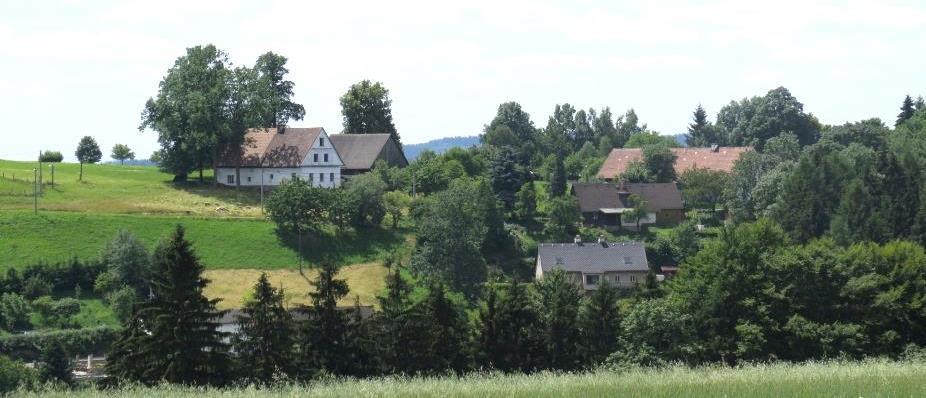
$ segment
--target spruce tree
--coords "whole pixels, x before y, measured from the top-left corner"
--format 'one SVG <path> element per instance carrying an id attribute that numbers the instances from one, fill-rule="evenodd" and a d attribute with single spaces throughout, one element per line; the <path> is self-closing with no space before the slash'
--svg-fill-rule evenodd
<path id="1" fill-rule="evenodd" d="M 496 368 L 496 363 L 500 358 L 501 349 L 499 337 L 500 304 L 496 287 L 490 284 L 485 290 L 485 296 L 482 300 L 478 317 L 478 328 L 476 332 L 476 346 L 475 359 L 479 366 L 486 369 Z"/>
<path id="2" fill-rule="evenodd" d="M 387 374 L 401 373 L 404 367 L 406 355 L 411 348 L 410 344 L 415 342 L 405 341 L 403 336 L 405 324 L 409 315 L 410 305 L 409 295 L 412 289 L 402 277 L 398 269 L 386 276 L 386 294 L 377 298 L 381 307 L 374 319 L 376 329 L 375 335 L 378 342 L 377 359 L 381 373 Z"/>
<path id="3" fill-rule="evenodd" d="M 152 353 L 146 350 L 150 347 L 147 343 L 148 335 L 141 317 L 136 311 L 131 318 L 126 322 L 110 349 L 104 369 L 107 376 L 103 384 L 116 385 L 124 381 L 145 382 L 144 373 L 147 367 L 146 361 Z"/>
<path id="4" fill-rule="evenodd" d="M 555 198 L 565 195 L 567 186 L 566 175 L 564 161 L 564 157 L 561 153 L 557 153 L 555 159 L 549 180 L 549 185 L 548 189 L 550 198 Z"/>
<path id="5" fill-rule="evenodd" d="M 373 332 L 374 323 L 363 317 L 363 310 L 360 304 L 359 296 L 356 296 L 353 308 L 349 318 L 346 340 L 348 344 L 349 352 L 346 362 L 350 364 L 347 375 L 357 377 L 362 377 L 372 375 L 377 372 L 376 363 L 376 350 L 378 343 Z"/>
<path id="6" fill-rule="evenodd" d="M 581 332 L 583 357 L 586 365 L 595 366 L 601 363 L 612 353 L 617 350 L 618 330 L 620 326 L 620 318 L 618 310 L 618 290 L 605 279 L 584 304 L 579 314 L 578 324 Z"/>
<path id="7" fill-rule="evenodd" d="M 249 381 L 262 384 L 271 383 L 276 375 L 293 375 L 294 371 L 292 354 L 294 346 L 292 317 L 283 305 L 283 290 L 272 287 L 266 273 L 262 273 L 254 287 L 252 298 L 245 303 L 237 320 L 240 328 L 238 333 L 231 339 L 240 365 L 239 374 Z"/>
<path id="8" fill-rule="evenodd" d="M 712 133 L 710 123 L 707 118 L 707 114 L 703 107 L 699 104 L 693 113 L 693 123 L 688 126 L 688 134 L 686 138 L 686 144 L 690 147 L 705 147 L 714 144 L 720 144 L 717 142 L 711 142 L 716 140 Z"/>
<path id="9" fill-rule="evenodd" d="M 546 274 L 537 284 L 544 316 L 546 344 L 548 356 L 547 365 L 553 369 L 564 370 L 575 370 L 581 365 L 579 354 L 580 350 L 580 338 L 578 326 L 578 313 L 582 298 L 578 287 L 571 281 L 563 270 L 558 269 Z"/>
<path id="10" fill-rule="evenodd" d="M 536 209 L 537 201 L 536 192 L 533 181 L 526 181 L 518 192 L 516 198 L 515 213 L 518 218 L 523 221 L 531 221 L 536 215 Z"/>
<path id="11" fill-rule="evenodd" d="M 42 350 L 40 357 L 41 364 L 40 373 L 42 380 L 46 382 L 62 383 L 69 386 L 73 383 L 72 368 L 72 364 L 67 354 L 64 350 L 60 342 L 54 341 Z"/>
<path id="12" fill-rule="evenodd" d="M 151 283 L 152 296 L 148 302 L 141 304 L 135 314 L 139 323 L 138 328 L 127 328 L 120 339 L 122 344 L 109 355 L 109 359 L 121 364 L 122 371 L 113 375 L 148 384 L 154 384 L 162 381 L 188 385 L 218 385 L 226 381 L 229 365 L 228 351 L 217 321 L 222 312 L 216 310 L 217 299 L 207 299 L 202 292 L 209 281 L 202 277 L 203 267 L 194 253 L 190 243 L 185 239 L 183 227 L 178 225 L 170 239 L 158 246 L 153 257 L 153 273 Z M 125 368 L 127 361 L 126 355 L 133 357 L 145 365 L 140 374 Z"/>
<path id="13" fill-rule="evenodd" d="M 500 304 L 497 324 L 498 350 L 490 355 L 490 360 L 497 369 L 504 371 L 532 371 L 537 370 L 542 366 L 545 355 L 544 342 L 544 327 L 539 313 L 526 287 L 515 280 L 511 284 Z"/>
<path id="14" fill-rule="evenodd" d="M 315 280 L 310 283 L 315 288 L 309 295 L 312 301 L 311 316 L 304 328 L 303 354 L 310 368 L 323 369 L 330 373 L 338 375 L 347 374 L 351 364 L 346 361 L 349 357 L 349 345 L 347 340 L 348 320 L 345 314 L 337 309 L 337 302 L 349 293 L 348 285 L 344 280 L 335 278 L 338 271 L 337 266 L 332 263 L 324 263 L 321 268 Z"/>
<path id="15" fill-rule="evenodd" d="M 895 127 L 900 125 L 908 119 L 912 117 L 916 111 L 914 103 L 912 99 L 909 95 L 906 95 L 903 101 L 900 109 L 901 111 L 898 115 Z"/>
<path id="16" fill-rule="evenodd" d="M 465 315 L 460 308 L 450 302 L 446 296 L 444 286 L 439 283 L 430 285 L 427 297 L 422 303 L 430 331 L 432 352 L 435 365 L 432 370 L 441 373 L 451 370 L 458 373 L 462 372 L 468 368 L 470 362 L 468 350 L 468 330 Z"/>
<path id="17" fill-rule="evenodd" d="M 492 188 L 496 196 L 503 204 L 506 211 L 510 211 L 514 207 L 517 189 L 521 186 L 524 180 L 523 175 L 517 164 L 517 154 L 511 146 L 503 146 L 497 150 L 491 160 L 489 171 Z"/>

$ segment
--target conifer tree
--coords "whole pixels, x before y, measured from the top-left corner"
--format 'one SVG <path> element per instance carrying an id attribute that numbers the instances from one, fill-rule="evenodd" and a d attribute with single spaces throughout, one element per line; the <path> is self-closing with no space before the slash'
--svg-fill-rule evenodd
<path id="1" fill-rule="evenodd" d="M 406 354 L 411 348 L 412 342 L 404 340 L 404 327 L 409 314 L 410 304 L 409 295 L 412 289 L 402 277 L 398 269 L 386 276 L 386 292 L 384 296 L 378 297 L 381 311 L 376 314 L 375 320 L 376 326 L 375 335 L 378 342 L 377 359 L 381 373 L 386 374 L 402 373 L 405 362 Z"/>
<path id="2" fill-rule="evenodd" d="M 345 361 L 349 356 L 349 345 L 347 340 L 348 320 L 345 314 L 337 309 L 337 302 L 350 292 L 347 283 L 341 279 L 336 279 L 338 268 L 332 263 L 328 262 L 323 264 L 316 279 L 310 283 L 315 288 L 309 295 L 313 305 L 310 311 L 311 316 L 304 329 L 303 353 L 311 368 L 322 369 L 333 374 L 347 374 L 351 364 Z"/>
<path id="3" fill-rule="evenodd" d="M 579 330 L 577 326 L 578 314 L 582 298 L 578 288 L 567 276 L 564 270 L 558 269 L 546 274 L 537 284 L 544 316 L 546 344 L 548 356 L 547 364 L 554 369 L 565 370 L 574 370 L 580 366 L 580 339 Z"/>
<path id="4" fill-rule="evenodd" d="M 433 370 L 440 373 L 450 370 L 460 373 L 469 367 L 468 339 L 467 335 L 468 331 L 465 314 L 446 297 L 444 285 L 437 283 L 429 287 L 428 295 L 423 302 L 423 309 L 426 315 L 425 320 L 429 323 L 432 339 L 431 344 L 435 365 Z"/>
<path id="5" fill-rule="evenodd" d="M 146 362 L 151 353 L 146 351 L 148 334 L 137 311 L 124 325 L 122 330 L 111 347 L 105 366 L 105 373 L 108 375 L 103 384 L 112 385 L 118 384 L 123 381 L 133 381 L 140 382 L 144 381 L 144 372 L 147 367 Z"/>
<path id="6" fill-rule="evenodd" d="M 348 358 L 345 360 L 351 365 L 348 370 L 347 375 L 357 377 L 362 377 L 372 375 L 377 371 L 375 362 L 376 358 L 376 348 L 378 345 L 375 336 L 372 332 L 373 322 L 364 318 L 362 308 L 360 304 L 359 296 L 356 296 L 353 308 L 349 318 L 346 340 L 349 346 Z"/>
<path id="7" fill-rule="evenodd" d="M 489 171 L 491 179 L 492 188 L 496 196 L 503 204 L 506 211 L 512 210 L 515 203 L 517 189 L 522 185 L 524 179 L 522 173 L 517 164 L 517 155 L 514 149 L 510 146 L 503 146 L 497 150 L 491 160 Z"/>
<path id="8" fill-rule="evenodd" d="M 553 167 L 549 180 L 549 195 L 551 198 L 555 198 L 565 195 L 567 186 L 566 175 L 564 160 L 564 156 L 561 154 L 557 154 L 554 162 Z"/>
<path id="9" fill-rule="evenodd" d="M 482 301 L 478 317 L 478 327 L 475 340 L 476 347 L 475 358 L 479 366 L 488 369 L 496 368 L 496 363 L 499 359 L 500 350 L 499 329 L 500 304 L 497 291 L 494 286 L 490 285 L 485 290 L 485 296 Z"/>
<path id="10" fill-rule="evenodd" d="M 901 111 L 898 115 L 895 127 L 900 125 L 908 119 L 912 117 L 916 111 L 914 103 L 912 99 L 909 95 L 906 95 L 903 101 L 900 109 Z"/>
<path id="11" fill-rule="evenodd" d="M 579 314 L 578 324 L 581 332 L 583 356 L 586 364 L 592 366 L 599 364 L 617 349 L 618 335 L 618 330 L 620 326 L 620 319 L 617 306 L 618 296 L 618 290 L 605 279 L 584 304 Z"/>
<path id="12" fill-rule="evenodd" d="M 516 216 L 523 221 L 527 221 L 531 220 L 535 217 L 537 201 L 536 192 L 533 181 L 526 181 L 517 193 L 515 208 Z"/>
<path id="13" fill-rule="evenodd" d="M 544 330 L 540 315 L 524 285 L 519 283 L 515 280 L 511 284 L 500 304 L 497 324 L 498 350 L 490 354 L 490 362 L 498 369 L 504 371 L 534 371 L 541 367 L 545 355 L 544 344 Z"/>
<path id="14" fill-rule="evenodd" d="M 54 341 L 42 350 L 40 357 L 41 364 L 40 373 L 41 377 L 44 382 L 51 382 L 62 383 L 69 386 L 73 383 L 72 370 L 72 364 L 67 354 L 64 350 L 60 342 Z"/>
<path id="15" fill-rule="evenodd" d="M 259 383 L 270 383 L 278 374 L 290 375 L 294 373 L 292 352 L 294 347 L 293 330 L 293 321 L 291 315 L 283 306 L 283 290 L 272 287 L 266 273 L 262 273 L 253 289 L 253 297 L 245 303 L 237 320 L 240 327 L 238 334 L 232 337 L 232 341 L 240 366 L 240 374 L 249 381 Z"/>
<path id="16" fill-rule="evenodd" d="M 149 301 L 140 305 L 131 322 L 138 325 L 123 331 L 119 346 L 110 353 L 109 360 L 117 362 L 115 377 L 150 384 L 163 381 L 172 383 L 192 385 L 218 385 L 226 381 L 229 365 L 226 344 L 222 341 L 223 335 L 218 329 L 217 319 L 222 313 L 216 310 L 217 299 L 207 299 L 202 292 L 209 281 L 202 277 L 203 267 L 194 253 L 190 243 L 185 239 L 183 227 L 178 225 L 170 239 L 158 246 L 153 257 L 152 296 Z M 129 361 L 126 355 L 144 364 L 139 374 L 131 367 L 126 366 Z"/>
<path id="17" fill-rule="evenodd" d="M 711 125 L 707 118 L 707 114 L 703 107 L 699 104 L 693 113 L 693 123 L 688 126 L 688 134 L 686 138 L 686 144 L 690 147 L 705 147 L 714 144 L 719 144 L 714 136 Z"/>

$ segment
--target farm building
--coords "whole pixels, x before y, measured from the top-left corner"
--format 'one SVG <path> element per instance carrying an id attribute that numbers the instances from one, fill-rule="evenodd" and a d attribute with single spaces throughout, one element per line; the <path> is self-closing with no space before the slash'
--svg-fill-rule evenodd
<path id="1" fill-rule="evenodd" d="M 714 146 L 703 148 L 670 148 L 677 157 L 675 164 L 676 173 L 680 174 L 689 169 L 696 168 L 702 168 L 727 172 L 731 171 L 735 161 L 739 159 L 742 154 L 753 149 L 749 147 L 727 147 Z M 643 160 L 642 148 L 616 148 L 611 151 L 599 170 L 597 177 L 609 181 L 614 180 L 623 173 L 631 162 Z"/>
<path id="2" fill-rule="evenodd" d="M 620 288 L 629 288 L 644 282 L 650 271 L 643 242 L 630 242 L 610 243 L 601 239 L 594 243 L 583 243 L 578 235 L 573 243 L 543 243 L 539 245 L 535 269 L 535 277 L 539 280 L 547 273 L 557 268 L 563 269 L 571 280 L 587 293 L 597 289 L 604 282 Z"/>
<path id="3" fill-rule="evenodd" d="M 330 137 L 332 143 L 337 149 L 344 163 L 341 173 L 346 176 L 360 174 L 370 171 L 376 161 L 381 160 L 394 167 L 407 167 L 408 162 L 402 150 L 389 134 L 335 134 Z"/>
<path id="4" fill-rule="evenodd" d="M 291 179 L 298 178 L 321 187 L 336 187 L 340 185 L 341 177 L 342 159 L 323 128 L 277 128 L 252 129 L 248 131 L 240 151 L 228 154 L 221 159 L 216 168 L 216 181 L 222 184 L 232 186 L 274 186 Z"/>
<path id="5" fill-rule="evenodd" d="M 637 229 L 637 220 L 622 216 L 627 212 L 633 209 L 634 205 L 631 201 L 631 195 L 637 195 L 644 201 L 647 212 L 647 217 L 638 221 L 641 227 L 651 224 L 664 225 L 676 225 L 684 219 L 684 210 L 681 194 L 675 183 L 574 183 L 571 189 L 572 195 L 576 197 L 583 217 L 583 224 L 618 229 Z"/>

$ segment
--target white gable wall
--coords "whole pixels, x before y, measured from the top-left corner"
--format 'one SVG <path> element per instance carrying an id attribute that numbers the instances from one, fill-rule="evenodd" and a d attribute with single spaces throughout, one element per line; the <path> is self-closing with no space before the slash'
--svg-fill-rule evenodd
<path id="1" fill-rule="evenodd" d="M 302 162 L 300 167 L 288 168 L 240 168 L 240 186 L 272 186 L 279 185 L 284 181 L 291 180 L 294 176 L 303 180 L 311 182 L 313 186 L 329 188 L 340 186 L 341 180 L 341 169 L 343 162 L 332 145 L 326 132 L 322 129 L 309 151 L 306 157 Z M 218 182 L 225 185 L 235 186 L 234 179 L 229 180 L 230 176 L 235 176 L 235 168 L 218 168 L 216 177 Z M 325 155 L 329 156 L 326 163 Z"/>

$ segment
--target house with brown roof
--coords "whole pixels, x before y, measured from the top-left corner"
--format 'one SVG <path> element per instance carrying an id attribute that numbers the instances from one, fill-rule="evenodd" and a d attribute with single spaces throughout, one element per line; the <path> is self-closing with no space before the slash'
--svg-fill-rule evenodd
<path id="1" fill-rule="evenodd" d="M 735 162 L 744 153 L 753 149 L 749 147 L 727 147 L 713 146 L 704 148 L 673 148 L 669 149 L 677 156 L 675 164 L 676 173 L 680 174 L 687 170 L 694 168 L 702 168 L 727 172 L 731 171 Z M 599 170 L 597 177 L 609 181 L 614 180 L 626 170 L 631 162 L 643 160 L 642 148 L 616 148 L 611 151 Z"/>
<path id="2" fill-rule="evenodd" d="M 644 282 L 650 270 L 644 244 L 640 242 L 624 242 L 610 243 L 600 239 L 595 243 L 584 243 L 578 235 L 573 243 L 542 243 L 538 245 L 538 253 L 535 265 L 535 278 L 539 280 L 546 274 L 556 269 L 563 269 L 568 279 L 588 295 L 606 282 L 618 288 L 630 288 Z"/>
<path id="3" fill-rule="evenodd" d="M 675 183 L 574 183 L 571 189 L 571 194 L 576 197 L 583 217 L 583 222 L 587 225 L 593 225 L 607 228 L 636 230 L 638 223 L 641 228 L 649 224 L 664 225 L 676 225 L 684 219 L 684 208 L 680 191 Z M 631 199 L 631 195 L 636 195 L 644 201 L 647 215 L 645 219 L 638 220 L 629 218 L 623 215 L 632 210 L 635 205 Z"/>
<path id="4" fill-rule="evenodd" d="M 360 174 L 370 171 L 376 161 L 381 160 L 394 167 L 405 167 L 409 164 L 402 150 L 389 134 L 335 134 L 330 137 L 333 144 L 340 154 L 344 163 L 342 174 L 346 176 Z"/>
<path id="5" fill-rule="evenodd" d="M 338 187 L 341 182 L 341 170 L 343 163 L 341 157 L 323 128 L 262 128 L 249 130 L 245 136 L 245 141 L 239 150 L 225 154 L 216 165 L 216 181 L 222 184 L 232 186 L 274 186 L 288 180 L 298 178 L 320 187 Z"/>

